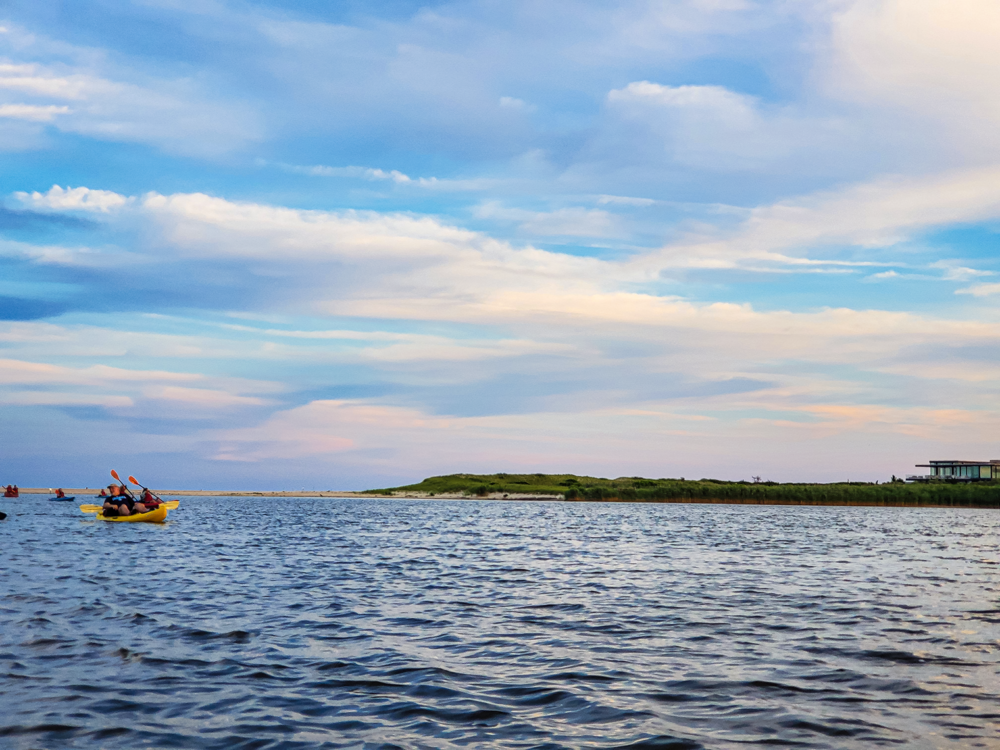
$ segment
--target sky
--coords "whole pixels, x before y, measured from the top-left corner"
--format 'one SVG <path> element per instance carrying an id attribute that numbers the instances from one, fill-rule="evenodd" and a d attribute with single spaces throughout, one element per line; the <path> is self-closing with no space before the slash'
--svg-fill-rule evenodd
<path id="1" fill-rule="evenodd" d="M 100 487 L 113 467 L 160 489 L 351 489 L 396 486 L 436 474 L 509 472 L 790 481 L 884 481 L 930 459 L 1000 458 L 1000 5 L 993 0 L 712 0 L 533 1 L 105 0 L 7 0 L 0 13 L 0 484 Z"/>

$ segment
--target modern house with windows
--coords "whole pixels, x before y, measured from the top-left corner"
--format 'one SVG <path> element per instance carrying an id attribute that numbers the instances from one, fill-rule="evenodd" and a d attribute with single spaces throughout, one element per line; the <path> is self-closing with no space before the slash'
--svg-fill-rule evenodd
<path id="1" fill-rule="evenodd" d="M 1000 459 L 986 461 L 945 460 L 931 461 L 927 464 L 915 465 L 919 468 L 928 468 L 929 472 L 924 475 L 916 475 L 907 477 L 907 481 L 926 481 L 936 479 L 955 481 L 967 481 L 1000 480 Z"/>

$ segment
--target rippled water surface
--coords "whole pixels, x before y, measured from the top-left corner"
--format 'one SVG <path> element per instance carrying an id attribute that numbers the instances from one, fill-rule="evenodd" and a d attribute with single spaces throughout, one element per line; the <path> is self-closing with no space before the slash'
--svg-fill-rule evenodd
<path id="1" fill-rule="evenodd" d="M 44 507 L 23 498 L 0 503 L 10 516 L 0 527 L 0 748 L 261 748 L 741 748 L 750 745 L 814 748 L 1000 748 L 1000 514 L 990 510 L 757 506 L 185 498 L 165 526 L 87 521 L 72 504 Z"/>

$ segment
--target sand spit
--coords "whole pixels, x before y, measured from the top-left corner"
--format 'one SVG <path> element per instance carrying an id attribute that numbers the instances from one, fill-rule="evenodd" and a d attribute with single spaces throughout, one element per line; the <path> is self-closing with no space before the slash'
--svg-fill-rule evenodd
<path id="1" fill-rule="evenodd" d="M 958 505 L 941 505 L 933 503 L 890 501 L 881 502 L 856 500 L 826 501 L 735 498 L 720 499 L 708 498 L 676 498 L 649 500 L 623 500 L 616 498 L 592 501 L 582 499 L 566 500 L 560 495 L 509 493 L 494 493 L 484 496 L 477 496 L 455 493 L 394 492 L 389 494 L 378 494 L 350 491 L 257 491 L 193 490 L 155 490 L 156 494 L 164 498 L 189 497 L 238 497 L 359 498 L 415 499 L 428 500 L 500 500 L 523 501 L 555 501 L 573 503 L 601 502 L 663 504 L 781 505 L 818 506 L 915 507 L 971 507 Z M 67 496 L 76 496 L 78 502 L 83 502 L 98 495 L 101 488 L 62 488 Z M 53 491 L 46 488 L 20 488 L 21 495 L 52 495 Z M 17 498 L 7 498 L 9 502 Z"/>
<path id="2" fill-rule="evenodd" d="M 197 496 L 207 497 L 211 496 L 240 497 L 267 497 L 354 498 L 358 497 L 379 498 L 432 499 L 498 499 L 521 500 L 551 500 L 562 499 L 561 496 L 517 493 L 493 493 L 484 498 L 477 498 L 459 493 L 440 493 L 432 495 L 424 492 L 396 492 L 385 494 L 377 494 L 352 491 L 244 491 L 222 490 L 173 490 L 152 488 L 157 495 L 174 497 Z M 103 488 L 63 488 L 65 495 L 81 498 L 97 496 Z M 44 488 L 20 488 L 21 495 L 31 494 L 54 495 L 54 489 Z"/>

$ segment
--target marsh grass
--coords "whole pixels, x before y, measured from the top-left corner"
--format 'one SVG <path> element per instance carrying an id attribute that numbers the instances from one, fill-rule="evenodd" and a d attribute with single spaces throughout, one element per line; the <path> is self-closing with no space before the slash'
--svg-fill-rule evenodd
<path id="1" fill-rule="evenodd" d="M 456 494 L 472 497 L 484 497 L 494 495 L 533 495 L 573 501 L 606 500 L 649 502 L 710 502 L 780 504 L 1000 507 L 1000 482 L 951 483 L 943 482 L 908 484 L 898 481 L 883 483 L 850 482 L 823 484 L 786 484 L 771 482 L 735 482 L 710 479 L 690 480 L 669 478 L 653 479 L 638 477 L 623 477 L 612 479 L 566 474 L 512 474 L 500 473 L 491 475 L 459 474 L 431 477 L 412 485 L 367 491 L 374 494 L 425 493 L 429 495 Z"/>

